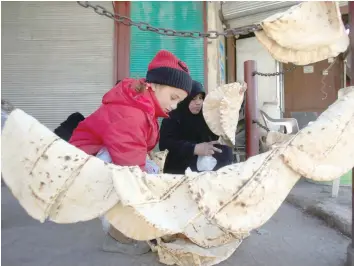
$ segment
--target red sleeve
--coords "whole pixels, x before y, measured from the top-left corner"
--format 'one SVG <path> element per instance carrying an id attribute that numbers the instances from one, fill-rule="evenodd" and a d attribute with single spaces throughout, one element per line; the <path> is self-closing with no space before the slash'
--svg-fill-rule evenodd
<path id="1" fill-rule="evenodd" d="M 116 123 L 110 124 L 104 135 L 103 140 L 104 145 L 107 149 L 111 157 L 114 164 L 124 166 L 139 166 L 143 170 L 145 170 L 145 165 L 146 161 L 147 151 L 146 135 L 144 129 L 144 124 L 147 122 L 140 117 L 127 117 L 119 119 Z"/>

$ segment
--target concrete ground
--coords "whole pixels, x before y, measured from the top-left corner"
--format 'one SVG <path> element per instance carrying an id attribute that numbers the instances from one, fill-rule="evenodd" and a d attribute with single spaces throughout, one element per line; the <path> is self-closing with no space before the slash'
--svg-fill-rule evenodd
<path id="1" fill-rule="evenodd" d="M 100 266 L 153 266 L 162 265 L 157 262 L 156 256 L 152 253 L 142 256 L 133 257 L 120 254 L 112 254 L 101 252 L 100 247 L 103 240 L 103 233 L 98 220 L 77 224 L 59 225 L 48 222 L 41 224 L 29 217 L 12 196 L 6 187 L 2 187 L 1 244 L 2 251 L 1 262 L 3 266 Z M 230 259 L 218 265 L 251 266 L 343 266 L 346 259 L 346 251 L 350 240 L 333 229 L 326 226 L 322 221 L 302 213 L 302 211 L 284 202 L 279 210 L 266 225 L 252 234 L 233 255 Z"/>
<path id="2" fill-rule="evenodd" d="M 293 205 L 300 208 L 306 212 L 323 220 L 330 226 L 338 230 L 342 233 L 350 237 L 352 234 L 352 187 L 340 187 L 338 198 L 331 198 L 331 191 L 332 187 L 327 185 L 315 184 L 309 182 L 302 178 L 295 186 L 287 197 L 287 201 Z"/>

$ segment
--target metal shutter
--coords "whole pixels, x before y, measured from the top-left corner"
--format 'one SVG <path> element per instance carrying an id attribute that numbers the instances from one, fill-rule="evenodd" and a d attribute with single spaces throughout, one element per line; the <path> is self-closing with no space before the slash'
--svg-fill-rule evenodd
<path id="1" fill-rule="evenodd" d="M 91 10 L 82 8 L 75 2 L 2 2 L 2 98 L 10 100 L 18 107 L 37 118 L 41 122 L 51 129 L 56 127 L 72 113 L 78 111 L 86 116 L 93 112 L 100 105 L 103 94 L 112 87 L 113 79 L 113 30 L 114 24 L 112 20 L 98 15 Z M 112 2 L 98 2 L 104 6 L 112 11 Z"/>
<path id="2" fill-rule="evenodd" d="M 157 52 L 163 48 L 172 52 L 187 64 L 194 79 L 204 84 L 204 44 L 203 39 L 195 39 L 179 37 L 172 37 L 164 36 L 154 33 L 140 30 L 132 26 L 131 35 L 130 60 L 130 73 L 132 77 L 145 77 L 148 64 Z M 185 31 L 203 31 L 203 2 L 141 2 L 135 1 L 131 3 L 131 18 L 135 21 L 141 21 L 149 23 L 153 26 Z"/>
<path id="3" fill-rule="evenodd" d="M 260 22 L 266 18 L 276 13 L 285 11 L 292 6 L 301 2 L 293 1 L 273 1 L 269 2 L 265 1 L 240 1 L 238 2 L 225 2 L 222 6 L 222 11 L 224 18 L 230 26 L 231 28 L 235 28 L 254 24 Z"/>
<path id="4" fill-rule="evenodd" d="M 280 12 L 284 12 L 292 6 L 300 3 L 303 1 L 239 1 L 237 2 L 232 1 L 228 2 L 224 2 L 222 6 L 222 13 L 225 20 L 230 27 L 230 28 L 234 28 L 241 27 L 258 23 L 270 16 Z M 349 1 L 338 1 L 340 6 L 346 6 Z"/>

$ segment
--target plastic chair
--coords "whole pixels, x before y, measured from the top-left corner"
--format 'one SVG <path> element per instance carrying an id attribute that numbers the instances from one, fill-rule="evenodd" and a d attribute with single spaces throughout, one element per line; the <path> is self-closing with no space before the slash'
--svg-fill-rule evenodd
<path id="1" fill-rule="evenodd" d="M 286 118 L 276 119 L 272 118 L 264 112 L 265 111 L 260 110 L 260 113 L 262 117 L 266 127 L 269 128 L 269 126 L 273 127 L 280 126 L 281 128 L 285 128 L 285 134 L 296 134 L 298 131 L 299 133 L 299 126 L 297 120 L 294 118 Z"/>

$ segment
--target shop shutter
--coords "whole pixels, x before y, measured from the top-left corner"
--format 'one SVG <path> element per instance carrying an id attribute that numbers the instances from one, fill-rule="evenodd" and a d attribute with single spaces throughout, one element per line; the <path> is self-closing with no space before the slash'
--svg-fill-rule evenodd
<path id="1" fill-rule="evenodd" d="M 99 107 L 103 94 L 111 88 L 113 83 L 113 21 L 97 14 L 90 9 L 83 8 L 75 2 L 23 2 L 3 2 L 1 10 L 2 34 L 2 98 L 9 100 L 15 105 L 36 118 L 52 130 L 56 127 L 72 113 L 78 111 L 87 116 Z M 112 11 L 112 2 L 98 2 Z"/>
<path id="2" fill-rule="evenodd" d="M 303 1 L 236 1 L 231 1 L 229 2 L 224 2 L 222 6 L 222 12 L 224 20 L 228 24 L 230 28 L 236 28 L 260 23 L 263 20 L 277 13 L 283 12 L 287 10 L 291 7 L 302 2 Z M 348 1 L 338 1 L 340 6 L 346 6 Z"/>

